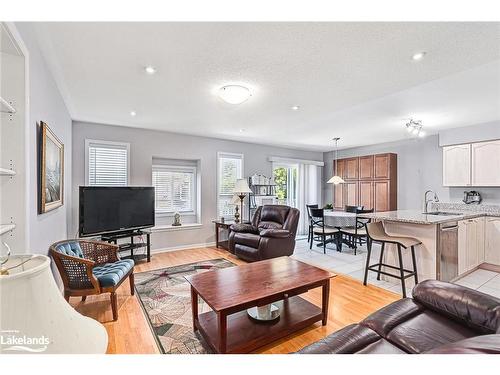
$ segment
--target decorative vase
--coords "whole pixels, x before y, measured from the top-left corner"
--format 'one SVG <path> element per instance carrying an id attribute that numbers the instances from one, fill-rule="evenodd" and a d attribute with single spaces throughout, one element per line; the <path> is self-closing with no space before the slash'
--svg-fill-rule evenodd
<path id="1" fill-rule="evenodd" d="M 102 324 L 93 319 L 82 315 L 66 302 L 56 284 L 50 268 L 50 259 L 43 255 L 14 255 L 3 265 L 4 269 L 8 269 L 9 274 L 0 276 L 0 353 L 26 353 L 81 354 L 106 353 L 108 338 L 106 330 Z M 22 266 L 10 268 L 25 262 Z"/>

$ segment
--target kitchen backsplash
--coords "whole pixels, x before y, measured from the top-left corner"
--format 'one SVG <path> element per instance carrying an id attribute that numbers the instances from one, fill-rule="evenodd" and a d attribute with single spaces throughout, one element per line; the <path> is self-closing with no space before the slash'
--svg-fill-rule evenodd
<path id="1" fill-rule="evenodd" d="M 486 213 L 492 215 L 496 215 L 500 216 L 500 205 L 486 204 L 474 204 L 456 203 L 436 202 L 431 205 L 433 211 L 441 211 L 448 212 L 446 211 L 457 212 L 471 212 Z"/>

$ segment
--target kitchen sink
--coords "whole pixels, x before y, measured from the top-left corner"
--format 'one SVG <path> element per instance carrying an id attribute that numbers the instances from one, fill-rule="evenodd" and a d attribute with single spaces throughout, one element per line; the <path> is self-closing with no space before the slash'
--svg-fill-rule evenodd
<path id="1" fill-rule="evenodd" d="M 448 212 L 436 211 L 435 212 L 431 212 L 425 213 L 424 214 L 428 215 L 445 216 L 459 216 L 464 214 L 458 213 Z"/>

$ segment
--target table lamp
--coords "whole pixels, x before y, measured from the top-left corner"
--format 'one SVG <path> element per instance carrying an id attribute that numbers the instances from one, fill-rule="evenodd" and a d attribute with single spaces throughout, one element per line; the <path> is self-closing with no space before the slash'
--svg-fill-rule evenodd
<path id="1" fill-rule="evenodd" d="M 50 268 L 50 260 L 47 256 L 26 254 L 11 256 L 2 266 L 2 274 L 0 278 L 0 333 L 1 339 L 0 354 L 29 353 L 60 354 L 97 354 L 106 352 L 108 341 L 108 335 L 103 325 L 92 318 L 86 317 L 77 312 L 63 297 L 55 281 Z"/>
<path id="2" fill-rule="evenodd" d="M 239 223 L 240 221 L 240 214 L 238 205 L 241 203 L 240 200 L 239 196 L 236 194 L 234 194 L 231 200 L 230 204 L 234 205 L 235 206 L 234 221 L 235 223 Z"/>
<path id="3" fill-rule="evenodd" d="M 237 179 L 233 192 L 239 197 L 241 210 L 240 211 L 242 216 L 243 212 L 243 201 L 247 193 L 252 193 L 252 191 L 249 186 L 247 180 L 244 178 L 240 179 Z"/>

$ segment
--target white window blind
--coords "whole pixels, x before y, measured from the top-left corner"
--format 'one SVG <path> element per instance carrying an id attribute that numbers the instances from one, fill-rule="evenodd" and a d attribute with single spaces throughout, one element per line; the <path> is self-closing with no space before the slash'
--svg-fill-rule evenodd
<path id="1" fill-rule="evenodd" d="M 243 170 L 243 154 L 238 154 L 218 153 L 218 195 L 217 199 L 218 203 L 218 212 L 220 217 L 230 218 L 234 216 L 235 206 L 231 202 L 234 194 L 233 190 L 237 179 L 242 178 Z"/>
<path id="2" fill-rule="evenodd" d="M 90 186 L 124 186 L 128 185 L 128 170 L 129 144 L 125 143 L 107 142 L 91 141 L 87 141 L 87 184 Z"/>
<path id="3" fill-rule="evenodd" d="M 195 211 L 196 181 L 196 167 L 172 166 L 159 165 L 153 166 L 152 175 L 152 182 L 155 189 L 155 211 L 158 213 L 187 213 Z"/>

